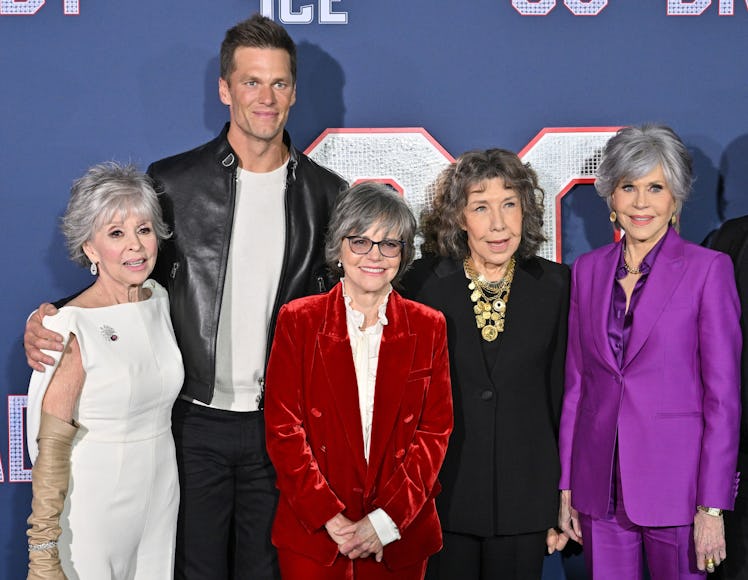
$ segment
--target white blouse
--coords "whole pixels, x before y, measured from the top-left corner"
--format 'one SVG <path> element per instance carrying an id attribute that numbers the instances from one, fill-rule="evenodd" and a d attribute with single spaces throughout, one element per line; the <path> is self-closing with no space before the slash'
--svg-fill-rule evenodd
<path id="1" fill-rule="evenodd" d="M 391 287 L 378 309 L 378 318 L 375 324 L 362 330 L 365 318 L 364 314 L 352 308 L 351 304 L 352 300 L 345 292 L 344 278 L 342 278 L 344 300 L 345 300 L 347 328 L 351 346 L 358 387 L 360 416 L 362 428 L 365 459 L 368 463 L 370 449 L 376 379 L 380 346 L 384 327 L 388 322 L 385 314 Z M 379 508 L 367 515 L 383 546 L 401 538 L 397 526 L 384 510 Z"/>

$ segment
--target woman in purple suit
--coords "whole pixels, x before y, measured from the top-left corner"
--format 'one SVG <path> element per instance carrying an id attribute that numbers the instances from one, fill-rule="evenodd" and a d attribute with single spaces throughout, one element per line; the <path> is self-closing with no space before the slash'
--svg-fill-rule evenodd
<path id="1" fill-rule="evenodd" d="M 620 241 L 581 256 L 573 265 L 565 392 L 560 432 L 561 478 L 560 527 L 583 545 L 587 566 L 594 579 L 642 579 L 644 552 L 652 580 L 698 579 L 726 558 L 722 510 L 732 508 L 737 487 L 735 470 L 738 448 L 741 332 L 739 325 L 740 312 L 730 257 L 681 240 L 676 230 L 679 212 L 692 184 L 691 159 L 683 143 L 668 126 L 647 125 L 623 129 L 606 144 L 595 187 L 611 208 L 610 220 L 625 233 Z"/>

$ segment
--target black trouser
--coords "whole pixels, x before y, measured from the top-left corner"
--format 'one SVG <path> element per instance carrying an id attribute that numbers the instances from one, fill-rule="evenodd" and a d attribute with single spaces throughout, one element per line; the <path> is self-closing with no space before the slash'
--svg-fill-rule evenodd
<path id="1" fill-rule="evenodd" d="M 279 578 L 276 552 L 270 541 L 270 530 L 277 500 L 275 473 L 266 451 L 262 412 L 235 412 L 212 409 L 178 399 L 173 410 L 173 430 L 177 452 L 181 497 L 178 520 L 175 576 L 176 580 L 273 580 Z"/>
<path id="2" fill-rule="evenodd" d="M 547 552 L 545 540 L 546 531 L 524 534 L 503 536 L 481 537 L 443 531 L 443 550 L 431 557 L 428 564 L 427 580 L 541 580 L 544 556 Z"/>

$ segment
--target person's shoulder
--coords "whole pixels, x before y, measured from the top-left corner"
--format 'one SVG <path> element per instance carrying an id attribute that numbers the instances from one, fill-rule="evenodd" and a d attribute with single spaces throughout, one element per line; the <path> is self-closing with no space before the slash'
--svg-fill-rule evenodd
<path id="1" fill-rule="evenodd" d="M 220 157 L 225 157 L 233 154 L 226 138 L 226 127 L 220 134 L 211 140 L 191 149 L 161 159 L 153 162 L 148 168 L 147 173 L 157 179 L 163 175 L 168 175 L 175 171 L 181 172 L 186 168 L 192 169 L 197 165 L 206 161 L 216 159 L 220 163 Z M 236 160 L 231 160 L 230 166 L 234 164 Z"/>
<path id="2" fill-rule="evenodd" d="M 423 280 L 435 275 L 435 269 L 439 263 L 440 259 L 436 256 L 428 254 L 415 260 L 403 276 L 403 282 L 406 287 L 410 285 L 406 282 L 412 283 L 418 281 Z"/>
<path id="3" fill-rule="evenodd" d="M 535 274 L 539 278 L 555 280 L 562 282 L 568 282 L 570 275 L 570 269 L 568 265 L 549 260 L 540 256 L 533 256 L 528 259 L 520 262 L 521 266 Z"/>
<path id="4" fill-rule="evenodd" d="M 697 261 L 709 263 L 715 260 L 725 260 L 730 261 L 730 257 L 725 253 L 719 250 L 705 247 L 690 241 L 680 238 L 683 245 L 683 254 L 686 260 Z"/>
<path id="5" fill-rule="evenodd" d="M 576 270 L 590 266 L 596 263 L 600 260 L 609 258 L 614 251 L 619 247 L 620 242 L 613 242 L 584 253 L 577 257 L 572 265 L 572 269 Z"/>
<path id="6" fill-rule="evenodd" d="M 312 315 L 319 311 L 324 311 L 329 299 L 331 298 L 331 293 L 335 292 L 335 287 L 327 292 L 319 294 L 315 294 L 294 299 L 282 306 L 281 309 L 286 315 L 298 316 L 303 315 Z"/>
<path id="7" fill-rule="evenodd" d="M 151 291 L 151 297 L 157 299 L 168 299 L 168 291 L 159 283 L 153 279 L 150 278 L 143 283 L 143 287 Z"/>
<path id="8" fill-rule="evenodd" d="M 333 170 L 318 163 L 291 145 L 293 158 L 296 164 L 296 172 L 306 180 L 317 180 L 323 183 L 328 187 L 335 187 L 339 192 L 348 187 L 348 183 L 343 177 Z"/>
<path id="9" fill-rule="evenodd" d="M 740 217 L 730 219 L 725 221 L 717 230 L 717 236 L 721 236 L 724 235 L 730 237 L 737 237 L 743 238 L 748 237 L 748 214 Z"/>
<path id="10" fill-rule="evenodd" d="M 443 313 L 436 309 L 423 303 L 406 298 L 398 292 L 393 291 L 391 299 L 399 300 L 402 306 L 408 314 L 409 319 L 417 324 L 428 323 L 430 324 L 441 323 L 445 320 Z"/>
<path id="11" fill-rule="evenodd" d="M 422 291 L 435 285 L 439 285 L 441 280 L 451 275 L 458 273 L 464 275 L 461 261 L 446 257 L 442 257 L 431 254 L 425 254 L 421 258 L 417 259 L 405 273 L 401 281 L 401 285 L 405 296 L 410 298 L 419 296 Z"/>
<path id="12" fill-rule="evenodd" d="M 436 256 L 426 255 L 414 261 L 414 262 L 403 275 L 397 286 L 399 291 L 402 296 L 410 299 L 423 299 L 425 290 L 426 292 L 437 277 L 435 270 L 439 260 Z"/>
<path id="13" fill-rule="evenodd" d="M 725 221 L 717 230 L 712 231 L 702 243 L 702 245 L 718 251 L 724 252 L 730 256 L 733 260 L 738 261 L 745 253 L 745 248 L 748 241 L 748 216 L 743 216 Z"/>
<path id="14" fill-rule="evenodd" d="M 44 316 L 42 320 L 42 325 L 46 328 L 64 336 L 71 332 L 75 329 L 77 318 L 79 314 L 79 309 L 69 306 L 62 306 L 55 315 Z"/>

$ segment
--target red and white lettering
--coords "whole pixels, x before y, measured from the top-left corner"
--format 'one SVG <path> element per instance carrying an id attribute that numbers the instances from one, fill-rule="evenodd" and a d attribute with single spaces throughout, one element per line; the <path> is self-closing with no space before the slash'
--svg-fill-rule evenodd
<path id="1" fill-rule="evenodd" d="M 27 404 L 27 395 L 8 395 L 8 439 L 9 459 L 8 459 L 9 471 L 8 482 L 27 482 L 31 481 L 31 469 L 25 467 L 25 459 L 26 455 L 25 446 L 25 432 L 23 416 L 23 411 Z"/>
<path id="2" fill-rule="evenodd" d="M 730 16 L 734 15 L 734 0 L 719 0 L 719 16 Z M 748 0 L 745 0 L 746 8 L 748 10 Z"/>
<path id="3" fill-rule="evenodd" d="M 417 216 L 433 202 L 435 179 L 443 168 L 453 161 L 453 157 L 422 128 L 384 129 L 327 129 L 307 150 L 307 154 L 316 161 L 336 171 L 353 184 L 366 179 L 386 182 L 402 193 Z M 523 161 L 530 162 L 547 197 L 544 212 L 544 227 L 547 240 L 538 251 L 540 256 L 561 262 L 562 258 L 561 200 L 576 184 L 593 183 L 604 145 L 617 131 L 619 127 L 595 127 L 591 128 L 545 128 L 519 154 Z"/>
<path id="4" fill-rule="evenodd" d="M 0 15 L 35 15 L 44 5 L 46 0 L 0 0 Z"/>
<path id="5" fill-rule="evenodd" d="M 564 0 L 564 3 L 569 10 L 576 16 L 597 16 L 608 4 L 608 0 Z"/>
<path id="6" fill-rule="evenodd" d="M 667 16 L 700 16 L 711 4 L 711 0 L 668 0 L 667 7 Z"/>
<path id="7" fill-rule="evenodd" d="M 455 160 L 424 128 L 373 128 L 347 129 L 328 129 L 310 145 L 306 152 L 313 160 L 341 174 L 351 185 L 363 180 L 373 180 L 388 183 L 403 195 L 417 217 L 424 208 L 432 206 L 434 191 L 434 181 L 443 168 Z"/>
<path id="8" fill-rule="evenodd" d="M 556 4 L 556 0 L 512 0 L 512 5 L 522 16 L 545 16 L 555 8 Z"/>
<path id="9" fill-rule="evenodd" d="M 592 127 L 590 128 L 545 128 L 518 154 L 524 162 L 529 162 L 538 175 L 540 185 L 547 197 L 544 207 L 544 229 L 547 240 L 540 248 L 537 254 L 551 260 L 562 262 L 562 244 L 561 199 L 577 184 L 594 184 L 594 177 L 600 162 L 603 147 L 620 127 Z"/>
<path id="10" fill-rule="evenodd" d="M 79 0 L 63 0 L 63 10 L 65 15 L 80 15 L 80 4 Z"/>
<path id="11" fill-rule="evenodd" d="M 305 4 L 301 5 L 298 11 L 293 11 L 292 0 L 261 0 L 260 5 L 260 14 L 274 20 L 275 5 L 278 4 L 280 15 L 280 21 L 285 24 L 308 24 L 313 23 L 315 3 Z M 321 24 L 348 24 L 348 13 L 344 11 L 334 11 L 332 6 L 342 0 L 315 0 L 318 12 L 318 22 Z"/>
<path id="12" fill-rule="evenodd" d="M 34 16 L 45 4 L 47 0 L 0 0 L 0 16 L 8 15 L 25 16 Z M 64 15 L 80 15 L 80 0 L 62 0 L 63 8 Z"/>

